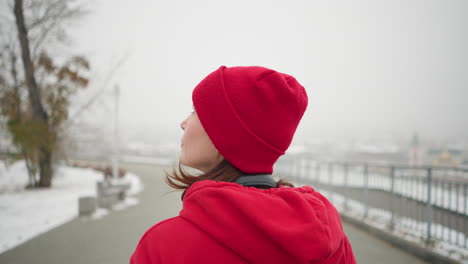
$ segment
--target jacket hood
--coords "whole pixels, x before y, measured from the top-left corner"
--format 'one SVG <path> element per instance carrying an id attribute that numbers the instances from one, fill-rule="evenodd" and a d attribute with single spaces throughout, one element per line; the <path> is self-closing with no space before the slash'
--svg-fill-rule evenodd
<path id="1" fill-rule="evenodd" d="M 180 216 L 200 229 L 216 241 L 244 259 L 249 263 L 328 263 L 342 243 L 345 237 L 338 212 L 328 200 L 309 186 L 294 188 L 283 187 L 268 189 L 259 189 L 251 187 L 247 187 L 234 183 L 205 180 L 194 184 L 186 191 Z"/>

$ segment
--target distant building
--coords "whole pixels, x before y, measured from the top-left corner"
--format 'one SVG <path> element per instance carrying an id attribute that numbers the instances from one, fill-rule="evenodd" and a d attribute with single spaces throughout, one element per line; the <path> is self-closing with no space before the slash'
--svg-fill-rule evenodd
<path id="1" fill-rule="evenodd" d="M 421 166 L 423 162 L 423 153 L 418 134 L 416 133 L 415 132 L 411 141 L 408 153 L 408 164 L 411 166 Z"/>
<path id="2" fill-rule="evenodd" d="M 435 149 L 430 149 L 428 152 L 428 161 L 429 159 L 431 165 L 433 166 L 450 167 L 458 167 L 463 164 L 464 160 L 463 153 L 461 150 L 446 148 L 433 148 Z"/>
<path id="3" fill-rule="evenodd" d="M 376 145 L 372 144 L 357 144 L 350 150 L 346 152 L 344 156 L 344 160 L 361 163 L 363 162 L 376 163 L 400 164 L 408 162 L 405 153 L 402 149 L 395 145 L 389 144 Z"/>

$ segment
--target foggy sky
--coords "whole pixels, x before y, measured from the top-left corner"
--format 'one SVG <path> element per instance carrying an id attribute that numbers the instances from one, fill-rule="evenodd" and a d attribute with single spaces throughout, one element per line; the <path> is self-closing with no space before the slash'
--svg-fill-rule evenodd
<path id="1" fill-rule="evenodd" d="M 89 1 L 90 14 L 74 27 L 76 34 L 74 49 L 88 56 L 97 73 L 103 73 L 120 58 L 128 54 L 128 58 L 111 83 L 118 83 L 122 90 L 120 118 L 123 130 L 160 132 L 179 138 L 182 134 L 179 124 L 192 109 L 191 90 L 201 79 L 221 65 L 232 66 L 260 65 L 293 75 L 305 86 L 309 96 L 309 104 L 295 139 L 301 141 L 324 138 L 347 139 L 386 136 L 409 138 L 417 131 L 421 137 L 439 139 L 468 138 L 468 109 L 465 104 L 468 97 L 468 1 L 439 0 L 361 1 L 253 1 L 249 0 L 231 1 L 208 0 L 190 1 L 120 0 L 106 1 Z"/>

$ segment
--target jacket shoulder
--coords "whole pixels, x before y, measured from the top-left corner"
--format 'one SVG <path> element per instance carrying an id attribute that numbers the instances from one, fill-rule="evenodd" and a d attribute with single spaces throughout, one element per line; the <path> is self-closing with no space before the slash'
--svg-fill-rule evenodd
<path id="1" fill-rule="evenodd" d="M 239 256 L 221 244 L 199 228 L 182 217 L 178 216 L 163 221 L 153 226 L 145 232 L 130 259 L 130 263 L 137 264 L 148 264 L 171 263 L 175 264 L 180 263 L 219 263 L 220 258 L 226 259 L 226 263 L 246 263 Z"/>
<path id="2" fill-rule="evenodd" d="M 160 222 L 154 225 L 145 232 L 141 238 L 135 250 L 130 259 L 130 263 L 133 264 L 159 263 L 161 263 L 159 255 L 160 247 L 159 249 L 159 244 L 163 239 L 159 233 L 164 233 L 164 229 L 167 229 L 167 227 L 173 225 L 172 222 L 177 221 L 177 216 Z M 160 240 L 155 238 L 160 237 Z"/>
<path id="3" fill-rule="evenodd" d="M 162 221 L 154 225 L 145 232 L 141 238 L 139 244 L 147 240 L 151 239 L 155 237 L 159 237 L 174 228 L 182 224 L 181 220 L 179 216 L 175 216 L 177 217 L 170 218 Z"/>

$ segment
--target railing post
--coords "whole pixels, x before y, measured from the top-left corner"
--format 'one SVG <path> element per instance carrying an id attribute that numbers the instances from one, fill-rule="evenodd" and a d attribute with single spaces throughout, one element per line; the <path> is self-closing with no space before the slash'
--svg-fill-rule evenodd
<path id="1" fill-rule="evenodd" d="M 291 175 L 292 173 L 293 177 L 298 178 L 297 171 L 296 167 L 297 168 L 296 164 L 297 162 L 297 157 L 294 155 L 292 155 L 291 166 Z"/>
<path id="2" fill-rule="evenodd" d="M 290 161 L 291 166 L 290 169 L 292 177 L 297 178 L 299 182 L 298 174 L 297 176 L 296 169 L 296 157 L 295 155 L 291 155 L 291 163 Z"/>
<path id="3" fill-rule="evenodd" d="M 304 184 L 302 162 L 303 162 L 303 158 L 301 154 L 297 154 L 296 171 L 296 173 L 301 180 L 302 184 Z"/>
<path id="4" fill-rule="evenodd" d="M 427 237 L 426 244 L 428 245 L 432 245 L 431 228 L 432 230 L 432 208 L 431 199 L 432 179 L 432 168 L 428 168 L 427 171 L 427 199 L 426 203 L 427 223 Z"/>
<path id="5" fill-rule="evenodd" d="M 301 184 L 303 184 L 305 183 L 304 179 L 303 168 L 303 158 L 302 154 L 298 154 L 297 157 L 296 168 L 296 172 L 301 182 Z"/>
<path id="6" fill-rule="evenodd" d="M 369 203 L 369 190 L 368 171 L 368 166 L 366 163 L 364 166 L 364 170 L 363 174 L 364 178 L 364 201 L 365 205 L 364 218 L 366 218 L 368 217 Z"/>
<path id="7" fill-rule="evenodd" d="M 307 185 L 310 184 L 310 166 L 310 159 L 307 153 L 305 155 L 304 153 L 304 158 L 303 162 L 305 162 L 304 171 L 305 169 L 304 177 Z"/>
<path id="8" fill-rule="evenodd" d="M 304 170 L 304 165 L 303 167 L 304 158 L 302 154 L 298 154 L 298 158 L 297 167 L 299 177 L 304 181 L 304 175 L 305 177 Z"/>
<path id="9" fill-rule="evenodd" d="M 390 189 L 390 208 L 391 214 L 390 229 L 393 230 L 395 226 L 395 217 L 394 198 L 395 194 L 394 190 L 395 184 L 395 167 L 393 166 L 391 166 L 390 171 L 391 184 Z"/>
<path id="10" fill-rule="evenodd" d="M 296 154 L 295 165 L 296 176 L 300 181 L 302 185 L 303 183 L 302 172 L 302 168 L 301 164 L 302 162 L 302 158 L 301 154 Z"/>
<path id="11" fill-rule="evenodd" d="M 305 154 L 301 154 L 301 157 L 299 165 L 300 166 L 300 170 L 302 175 L 301 177 L 303 178 L 304 184 L 308 184 L 306 183 L 307 171 L 307 159 Z"/>
<path id="12" fill-rule="evenodd" d="M 316 168 L 315 179 L 316 182 L 319 182 L 320 176 L 320 164 L 318 160 L 317 160 L 315 164 L 316 164 Z"/>
<path id="13" fill-rule="evenodd" d="M 344 204 L 345 210 L 347 210 L 349 209 L 348 205 L 349 206 L 348 202 L 349 198 L 349 194 L 350 192 L 348 184 L 348 164 L 346 163 L 345 162 L 343 166 L 344 172 L 344 192 L 343 192 L 345 200 L 345 206 Z"/>
<path id="14" fill-rule="evenodd" d="M 464 214 L 467 215 L 468 215 L 468 184 L 464 182 L 463 187 L 464 207 Z M 467 235 L 465 232 L 464 237 L 464 247 L 467 248 L 468 248 L 468 240 Z M 463 226 L 465 231 L 466 233 L 467 228 L 466 229 L 467 221 L 464 221 Z"/>
<path id="15" fill-rule="evenodd" d="M 294 178 L 293 169 L 293 157 L 291 156 L 290 155 L 287 159 L 286 168 L 287 172 L 287 176 L 288 174 L 289 176 Z"/>
<path id="16" fill-rule="evenodd" d="M 460 213 L 459 204 L 459 190 L 460 188 L 459 183 L 455 183 L 456 189 L 456 196 L 455 194 L 456 200 L 456 212 L 459 213 Z M 460 238 L 459 234 L 456 234 L 456 244 L 459 245 L 459 236 Z M 457 222 L 456 222 L 457 224 L 459 223 Z"/>
<path id="17" fill-rule="evenodd" d="M 332 185 L 333 181 L 332 179 L 333 177 L 333 163 L 331 162 L 329 162 L 328 167 L 328 191 L 330 199 L 333 201 L 333 194 L 334 190 Z"/>

